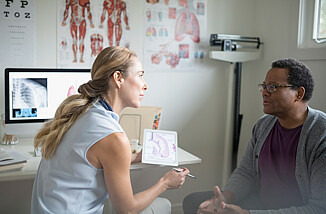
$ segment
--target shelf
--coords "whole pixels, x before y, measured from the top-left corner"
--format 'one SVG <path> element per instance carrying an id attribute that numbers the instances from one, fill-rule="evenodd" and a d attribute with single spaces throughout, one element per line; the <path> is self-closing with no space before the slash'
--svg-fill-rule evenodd
<path id="1" fill-rule="evenodd" d="M 211 51 L 209 52 L 209 56 L 211 59 L 222 60 L 220 61 L 231 62 L 245 62 L 255 60 L 259 58 L 260 56 L 260 51 L 250 51 L 246 52 L 242 51 Z"/>

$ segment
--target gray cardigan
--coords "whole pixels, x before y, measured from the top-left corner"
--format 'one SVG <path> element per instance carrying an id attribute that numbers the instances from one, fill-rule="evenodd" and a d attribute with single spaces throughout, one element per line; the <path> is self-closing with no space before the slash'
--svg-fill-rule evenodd
<path id="1" fill-rule="evenodd" d="M 264 213 L 276 214 L 291 213 L 317 214 L 326 213 L 326 113 L 308 107 L 308 115 L 303 125 L 296 154 L 296 164 L 295 175 L 305 205 L 300 207 L 290 207 L 285 209 L 273 210 L 250 210 L 250 213 Z M 258 162 L 259 156 L 262 146 L 276 121 L 277 117 L 270 115 L 265 115 L 258 120 L 253 129 L 252 133 L 252 137 L 242 160 L 237 169 L 233 172 L 224 189 L 232 191 L 236 197 L 236 201 L 244 199 L 250 194 L 258 189 L 260 184 L 260 174 L 258 166 Z"/>

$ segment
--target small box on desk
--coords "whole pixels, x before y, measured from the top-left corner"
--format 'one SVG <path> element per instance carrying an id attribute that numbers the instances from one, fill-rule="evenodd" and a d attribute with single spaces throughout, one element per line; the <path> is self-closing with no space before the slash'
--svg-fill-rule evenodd
<path id="1" fill-rule="evenodd" d="M 149 106 L 142 106 L 138 108 L 132 108 L 128 107 L 124 109 L 120 112 L 120 118 L 119 122 L 122 127 L 126 133 L 129 139 L 130 140 L 134 139 L 138 139 L 140 144 L 142 144 L 143 140 L 143 135 L 144 129 L 158 129 L 159 127 L 163 109 L 161 107 Z"/>

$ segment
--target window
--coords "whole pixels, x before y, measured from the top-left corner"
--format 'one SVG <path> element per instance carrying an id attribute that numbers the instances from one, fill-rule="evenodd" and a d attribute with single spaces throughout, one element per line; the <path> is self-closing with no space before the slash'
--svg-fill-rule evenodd
<path id="1" fill-rule="evenodd" d="M 314 20 L 314 27 L 313 36 L 313 40 L 318 43 L 322 43 L 326 42 L 326 0 L 315 0 Z"/>
<path id="2" fill-rule="evenodd" d="M 326 19 L 325 14 L 326 0 L 297 0 L 295 1 L 291 1 L 291 16 L 290 41 L 289 45 L 290 51 L 290 56 L 297 59 L 302 60 L 326 60 L 326 37 L 325 39 Z"/>
<path id="3" fill-rule="evenodd" d="M 325 12 L 320 12 L 323 7 L 325 10 L 325 4 L 326 0 L 300 0 L 299 18 L 298 29 L 298 45 L 297 43 L 299 49 L 318 48 L 326 47 L 326 43 L 321 42 L 324 39 L 318 39 L 322 35 L 318 32 L 321 32 L 324 25 L 324 30 L 325 28 L 325 17 Z"/>

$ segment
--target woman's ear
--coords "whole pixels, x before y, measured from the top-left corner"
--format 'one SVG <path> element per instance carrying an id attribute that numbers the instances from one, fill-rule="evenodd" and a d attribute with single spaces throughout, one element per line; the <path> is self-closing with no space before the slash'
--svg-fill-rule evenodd
<path id="1" fill-rule="evenodd" d="M 124 79 L 122 73 L 119 71 L 115 71 L 112 76 L 113 78 L 113 80 L 117 87 L 120 88 L 124 81 Z"/>

